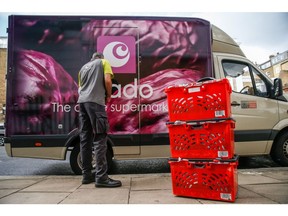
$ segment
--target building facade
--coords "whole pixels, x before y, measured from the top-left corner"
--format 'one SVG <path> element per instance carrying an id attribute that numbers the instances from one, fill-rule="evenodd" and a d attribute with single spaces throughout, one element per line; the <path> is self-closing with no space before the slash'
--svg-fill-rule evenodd
<path id="1" fill-rule="evenodd" d="M 6 95 L 6 78 L 7 60 L 7 37 L 0 37 L 0 122 L 3 122 L 4 120 L 4 114 L 3 112 L 5 107 Z"/>
<path id="2" fill-rule="evenodd" d="M 268 61 L 264 62 L 264 63 L 259 65 L 259 66 L 271 79 L 276 78 L 281 78 L 283 82 L 283 88 L 285 92 L 288 92 L 288 50 L 282 53 L 277 53 L 277 55 L 276 56 L 272 55 L 270 56 Z"/>

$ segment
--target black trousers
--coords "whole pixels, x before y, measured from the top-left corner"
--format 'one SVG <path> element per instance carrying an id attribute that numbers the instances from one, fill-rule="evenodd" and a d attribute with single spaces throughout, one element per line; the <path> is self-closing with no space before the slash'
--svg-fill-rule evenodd
<path id="1" fill-rule="evenodd" d="M 80 127 L 80 150 L 82 162 L 82 171 L 83 175 L 91 175 L 92 167 L 92 150 L 94 147 L 96 166 L 95 179 L 106 180 L 108 176 L 107 172 L 108 168 L 106 156 L 107 148 L 107 133 L 109 129 L 109 125 L 106 112 L 105 107 L 96 103 L 89 102 L 85 103 L 79 103 L 80 109 L 79 117 Z"/>

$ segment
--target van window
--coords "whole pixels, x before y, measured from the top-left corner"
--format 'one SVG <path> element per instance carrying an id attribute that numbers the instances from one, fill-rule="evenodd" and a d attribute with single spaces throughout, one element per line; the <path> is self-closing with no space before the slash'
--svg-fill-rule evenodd
<path id="1" fill-rule="evenodd" d="M 248 64 L 240 62 L 237 62 L 223 61 L 222 64 L 225 75 L 225 76 L 230 82 L 233 91 L 238 93 L 251 95 L 264 97 L 268 97 L 267 84 L 266 86 L 265 78 L 261 75 L 262 74 L 258 71 L 252 66 Z"/>

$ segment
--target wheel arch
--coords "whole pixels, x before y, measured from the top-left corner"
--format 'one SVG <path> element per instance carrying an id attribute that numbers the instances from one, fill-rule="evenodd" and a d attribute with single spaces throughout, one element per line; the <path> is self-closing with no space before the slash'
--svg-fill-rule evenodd
<path id="1" fill-rule="evenodd" d="M 67 142 L 66 140 L 65 147 L 67 147 L 66 155 L 67 155 L 67 151 L 71 151 L 71 148 L 73 148 L 77 145 L 80 145 L 80 133 L 78 129 L 77 128 L 73 130 L 68 134 Z M 111 153 L 112 154 L 112 158 L 114 157 L 114 153 L 113 148 L 114 144 L 111 138 L 108 134 L 108 139 L 107 143 L 108 145 L 108 149 Z"/>
<path id="2" fill-rule="evenodd" d="M 278 132 L 278 133 L 273 136 L 275 136 L 273 140 L 272 146 L 270 150 L 270 155 L 276 147 L 276 145 L 279 140 L 282 136 L 283 134 L 288 133 L 288 126 L 283 128 L 279 131 Z"/>
<path id="3" fill-rule="evenodd" d="M 270 155 L 273 160 L 273 161 L 282 166 L 288 166 L 288 143 L 287 145 L 288 139 L 288 128 L 286 127 L 285 127 L 277 134 L 273 142 L 272 146 L 270 150 Z"/>
<path id="4" fill-rule="evenodd" d="M 73 172 L 77 175 L 82 175 L 81 166 L 79 163 L 80 146 L 80 134 L 78 129 L 74 129 L 68 136 L 67 141 L 65 144 L 67 150 L 66 151 L 65 157 L 67 157 L 68 153 L 68 151 L 71 151 L 70 158 L 69 157 L 70 165 L 70 166 Z M 106 156 L 107 156 L 109 170 L 108 171 L 112 169 L 111 167 L 113 166 L 113 161 L 114 153 L 112 145 L 113 145 L 113 142 L 109 136 L 108 137 L 107 145 L 108 147 L 107 152 Z M 108 158 L 109 156 L 109 160 Z"/>
<path id="5" fill-rule="evenodd" d="M 282 136 L 283 134 L 288 133 L 288 118 L 283 118 L 285 119 L 280 120 L 273 128 L 271 135 L 271 136 L 273 140 L 272 145 L 270 149 L 270 154 L 275 150 L 277 143 Z"/>

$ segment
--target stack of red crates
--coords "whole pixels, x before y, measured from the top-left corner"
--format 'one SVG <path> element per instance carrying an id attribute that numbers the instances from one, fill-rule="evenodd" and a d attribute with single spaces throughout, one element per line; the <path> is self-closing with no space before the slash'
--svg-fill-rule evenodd
<path id="1" fill-rule="evenodd" d="M 213 80 L 205 82 L 193 83 L 189 85 L 181 86 L 175 86 L 165 89 L 168 102 L 169 122 L 166 123 L 169 130 L 171 157 L 169 161 L 171 172 L 173 191 L 174 195 L 190 197 L 234 202 L 236 197 L 238 188 L 237 173 L 238 158 L 234 153 L 234 133 L 235 123 L 231 116 L 230 96 L 232 91 L 228 79 L 223 79 L 219 80 Z"/>

